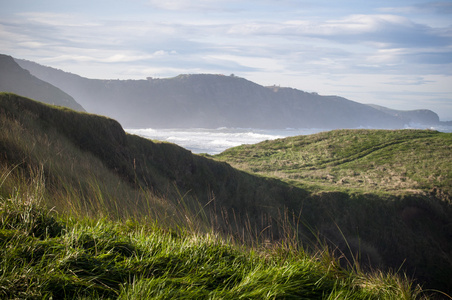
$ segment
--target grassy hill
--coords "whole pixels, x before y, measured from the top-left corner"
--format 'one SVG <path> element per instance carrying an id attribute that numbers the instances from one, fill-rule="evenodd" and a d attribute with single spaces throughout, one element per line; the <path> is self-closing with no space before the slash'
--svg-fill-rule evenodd
<path id="1" fill-rule="evenodd" d="M 300 136 L 264 142 L 254 145 L 245 145 L 227 150 L 215 157 L 238 168 L 267 176 L 279 178 L 298 186 L 308 188 L 315 191 L 334 190 L 353 192 L 403 195 L 404 194 L 432 194 L 451 204 L 452 186 L 451 160 L 452 148 L 452 134 L 425 130 L 337 130 L 306 136 Z"/>
<path id="2" fill-rule="evenodd" d="M 0 280 L 0 294 L 12 298 L 34 298 L 82 295 L 84 290 L 89 295 L 116 298 L 146 297 L 160 299 L 185 296 L 195 298 L 225 298 L 240 297 L 262 299 L 301 297 L 322 298 L 348 297 L 358 299 L 409 299 L 424 295 L 416 285 L 448 291 L 451 277 L 450 203 L 445 200 L 447 190 L 439 185 L 435 193 L 365 193 L 314 188 L 266 176 L 259 176 L 235 169 L 228 164 L 193 154 L 175 145 L 147 140 L 124 132 L 120 125 L 112 119 L 43 104 L 10 93 L 0 93 L 0 180 L 1 214 L 0 241 L 2 256 Z M 416 279 L 415 283 L 404 278 L 403 272 Z M 399 270 L 398 275 L 391 275 L 390 269 Z"/>
<path id="3" fill-rule="evenodd" d="M 227 223 L 236 226 L 244 226 L 251 220 L 254 225 L 264 214 L 276 218 L 278 213 L 274 209 L 289 206 L 291 200 L 307 195 L 303 190 L 289 190 L 286 183 L 276 180 L 257 177 L 235 169 L 226 164 L 193 154 L 189 151 L 172 144 L 152 141 L 133 135 L 126 134 L 120 125 L 114 120 L 100 116 L 76 112 L 69 109 L 45 105 L 13 94 L 3 93 L 0 98 L 0 104 L 3 112 L 1 140 L 0 149 L 3 154 L 2 160 L 10 165 L 17 165 L 24 173 L 29 169 L 42 171 L 48 184 L 58 192 L 62 190 L 67 194 L 89 200 L 102 195 L 103 207 L 91 207 L 92 211 L 105 210 L 105 214 L 119 213 L 125 217 L 149 213 L 147 199 L 150 193 L 157 198 L 156 202 L 166 206 L 183 203 L 195 211 L 204 210 L 211 211 L 215 217 L 222 212 L 232 218 Z M 65 203 L 54 203 L 59 210 L 72 211 Z M 149 209 L 154 211 L 154 202 Z M 155 209 L 160 213 L 163 209 Z"/>
<path id="4" fill-rule="evenodd" d="M 226 240 L 214 234 L 200 234 L 190 230 L 170 231 L 149 222 L 130 220 L 123 222 L 115 222 L 97 218 L 76 218 L 57 216 L 46 208 L 42 201 L 46 200 L 38 181 L 36 186 L 17 186 L 18 191 L 8 198 L 0 197 L 0 298 L 5 299 L 230 299 L 236 298 L 251 299 L 426 299 L 432 292 L 425 292 L 401 275 L 381 272 L 365 273 L 357 269 L 346 270 L 326 251 L 310 254 L 283 246 L 249 248 L 237 245 L 235 240 Z M 33 193 L 24 193 L 22 189 L 36 189 Z"/>
<path id="5" fill-rule="evenodd" d="M 452 167 L 451 163 L 452 143 L 452 134 L 420 130 L 338 130 L 307 136 L 301 136 L 263 142 L 255 145 L 245 145 L 229 149 L 214 158 L 227 162 L 239 169 L 270 178 L 278 178 L 294 186 L 308 190 L 323 208 L 325 213 L 329 213 L 338 225 L 344 231 L 350 244 L 359 243 L 361 251 L 375 262 L 381 258 L 385 265 L 395 266 L 397 259 L 391 261 L 391 258 L 406 256 L 404 265 L 409 271 L 421 267 L 430 269 L 436 280 L 444 276 L 444 287 L 450 289 L 452 284 L 450 280 L 452 250 L 450 241 L 452 236 L 451 208 L 452 202 Z M 420 244 L 430 244 L 429 248 L 438 255 L 438 259 L 428 260 Z M 337 244 L 341 244 L 340 238 L 336 238 L 325 226 L 328 222 L 323 220 L 323 232 Z M 314 216 L 317 218 L 323 214 L 317 211 Z M 391 237 L 399 237 L 391 241 Z"/>

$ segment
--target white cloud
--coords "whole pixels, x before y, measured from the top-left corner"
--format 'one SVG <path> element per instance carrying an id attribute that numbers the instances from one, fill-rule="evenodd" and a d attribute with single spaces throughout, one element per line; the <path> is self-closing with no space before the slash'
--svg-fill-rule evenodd
<path id="1" fill-rule="evenodd" d="M 379 8 L 378 10 L 383 12 L 400 13 L 406 14 L 421 13 L 426 14 L 424 13 L 447 14 L 452 14 L 452 2 L 448 1 L 438 1 L 434 2 L 430 2 L 420 3 L 409 6 L 405 6 L 385 7 Z"/>
<path id="2" fill-rule="evenodd" d="M 236 35 L 244 35 L 248 36 L 261 35 L 298 37 L 327 39 L 331 42 L 344 43 L 369 43 L 375 47 L 388 48 L 399 45 L 412 46 L 414 47 L 428 43 L 434 46 L 452 44 L 450 29 L 440 28 L 432 28 L 425 25 L 417 24 L 405 17 L 394 15 L 352 15 L 339 19 L 320 21 L 292 20 L 280 23 L 258 22 L 250 22 L 235 24 L 230 27 L 227 34 Z"/>
<path id="3" fill-rule="evenodd" d="M 279 72 L 284 71 L 282 63 L 278 59 L 274 58 L 267 57 L 251 56 L 241 55 L 219 54 L 214 54 L 208 55 L 205 58 L 211 61 L 219 62 L 223 61 L 226 63 L 231 63 L 244 68 L 263 71 L 266 72 L 270 71 L 273 72 Z"/>
<path id="4" fill-rule="evenodd" d="M 36 12 L 25 12 L 23 13 L 18 13 L 17 16 L 18 17 L 25 20 L 30 23 L 34 23 L 42 25 L 56 26 L 75 27 L 90 27 L 103 25 L 101 23 L 88 20 L 81 16 L 67 13 L 58 13 Z"/>
<path id="5" fill-rule="evenodd" d="M 238 2 L 235 0 L 199 0 L 195 1 L 185 0 L 148 0 L 148 3 L 154 7 L 166 10 L 180 11 L 183 10 L 198 10 L 202 11 L 207 10 L 217 10 L 221 8 L 229 6 L 235 2 Z"/>

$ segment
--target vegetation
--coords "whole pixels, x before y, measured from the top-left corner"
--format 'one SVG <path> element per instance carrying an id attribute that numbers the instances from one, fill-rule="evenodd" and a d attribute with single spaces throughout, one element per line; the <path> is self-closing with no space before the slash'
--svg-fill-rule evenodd
<path id="1" fill-rule="evenodd" d="M 323 209 L 336 216 L 335 221 L 346 233 L 348 241 L 352 244 L 360 243 L 360 252 L 375 262 L 381 257 L 386 257 L 384 264 L 396 267 L 396 259 L 389 263 L 387 259 L 400 256 L 396 252 L 403 253 L 407 259 L 404 263 L 408 271 L 420 266 L 431 266 L 430 272 L 436 278 L 452 276 L 450 263 L 440 271 L 433 271 L 440 255 L 449 263 L 452 256 L 452 247 L 445 242 L 452 233 L 451 213 L 452 197 L 452 171 L 450 160 L 452 149 L 452 134 L 426 130 L 362 130 L 338 130 L 306 136 L 300 136 L 235 147 L 215 156 L 216 159 L 230 163 L 234 167 L 267 177 L 280 179 L 290 184 L 310 191 L 312 195 Z M 414 253 L 424 246 L 413 244 L 414 239 L 424 243 L 432 243 L 436 249 L 441 249 L 435 259 L 425 261 L 426 256 Z M 343 243 L 339 238 L 329 235 L 336 245 Z M 434 241 L 441 231 L 445 236 L 439 240 Z M 397 241 L 390 239 L 388 235 L 398 235 Z M 441 287 L 452 290 L 450 282 Z M 317 218 L 323 213 L 317 211 L 312 214 Z M 349 231 L 353 227 L 358 229 Z M 394 248 L 400 248 L 393 252 Z"/>
<path id="2" fill-rule="evenodd" d="M 428 289 L 438 289 L 449 293 L 451 273 L 450 208 L 447 186 L 439 181 L 437 193 L 423 193 L 399 195 L 388 190 L 379 194 L 354 191 L 320 191 L 310 187 L 305 188 L 267 176 L 258 176 L 235 169 L 226 163 L 195 155 L 175 145 L 151 141 L 125 133 L 117 122 L 107 118 L 42 104 L 13 94 L 1 93 L 0 98 L 0 252 L 0 293 L 9 298 L 77 297 L 98 298 L 227 298 L 238 297 L 262 299 L 309 297 L 313 298 L 392 299 L 413 299 L 430 295 Z M 406 279 L 404 272 L 416 280 Z"/>
<path id="3" fill-rule="evenodd" d="M 287 181 L 293 184 L 316 191 L 333 190 L 397 194 L 434 192 L 451 204 L 452 184 L 452 170 L 450 164 L 450 156 L 452 152 L 452 134 L 426 130 L 337 130 L 306 136 L 300 136 L 264 142 L 254 145 L 245 145 L 227 150 L 216 157 L 233 165 L 238 168 L 267 176 L 273 176 Z"/>
<path id="4" fill-rule="evenodd" d="M 309 255 L 301 250 L 292 249 L 284 245 L 248 248 L 235 245 L 234 240 L 225 240 L 214 234 L 201 234 L 182 228 L 178 231 L 167 230 L 149 221 L 129 219 L 125 222 L 109 221 L 99 215 L 88 218 L 61 216 L 46 208 L 42 178 L 36 178 L 34 185 L 17 186 L 17 191 L 9 197 L 0 199 L 0 297 L 4 299 L 58 299 L 89 298 L 122 299 L 220 299 L 244 298 L 249 299 L 335 299 L 339 298 L 358 299 L 416 299 L 425 296 L 420 288 L 399 274 L 387 274 L 380 272 L 369 274 L 361 272 L 358 268 L 346 270 L 327 252 L 319 252 L 315 255 Z"/>

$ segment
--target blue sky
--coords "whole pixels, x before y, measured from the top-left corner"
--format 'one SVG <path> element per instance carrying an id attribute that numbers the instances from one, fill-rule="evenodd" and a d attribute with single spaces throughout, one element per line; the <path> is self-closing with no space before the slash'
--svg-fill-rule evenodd
<path id="1" fill-rule="evenodd" d="M 88 0 L 13 0 L 0 0 L 0 53 L 33 61 L 91 78 L 114 79 L 143 79 L 148 76 L 157 77 L 172 77 L 182 73 L 207 73 L 234 74 L 262 85 L 277 85 L 291 87 L 324 95 L 339 95 L 358 102 L 378 104 L 396 109 L 428 108 L 438 113 L 442 120 L 452 120 L 452 1 L 397 1 L 251 0 L 202 0 L 198 1 L 178 0 Z"/>

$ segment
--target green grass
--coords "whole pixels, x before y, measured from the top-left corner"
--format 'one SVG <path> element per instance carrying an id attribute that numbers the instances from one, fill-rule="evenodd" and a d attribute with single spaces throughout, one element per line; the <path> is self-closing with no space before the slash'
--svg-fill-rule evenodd
<path id="1" fill-rule="evenodd" d="M 315 200 L 313 206 L 319 210 L 306 212 L 318 220 L 310 220 L 309 223 L 323 224 L 323 232 L 328 232 L 327 237 L 344 250 L 344 242 L 340 234 L 331 234 L 335 226 L 326 220 L 319 221 L 318 218 L 327 213 L 342 230 L 353 249 L 357 249 L 374 264 L 384 261 L 382 265 L 390 265 L 396 267 L 400 252 L 405 254 L 406 260 L 403 266 L 408 270 L 426 268 L 433 278 L 445 278 L 443 289 L 452 289 L 446 277 L 450 277 L 452 248 L 448 246 L 447 237 L 452 227 L 450 222 L 452 198 L 452 167 L 450 160 L 452 149 L 452 134 L 426 130 L 338 130 L 306 136 L 298 136 L 228 149 L 213 158 L 230 163 L 235 167 L 253 174 L 282 180 L 293 186 L 311 191 Z M 430 253 L 415 251 L 427 245 L 433 245 L 442 251 L 433 254 L 435 250 Z M 440 265 L 441 271 L 433 266 Z M 447 234 L 440 238 L 440 234 Z"/>
<path id="2" fill-rule="evenodd" d="M 426 130 L 337 130 L 306 136 L 300 136 L 264 142 L 253 145 L 246 145 L 229 149 L 214 157 L 220 160 L 225 161 L 238 168 L 255 173 L 282 179 L 295 185 L 304 187 L 314 191 L 335 190 L 398 194 L 418 192 L 430 192 L 434 188 L 436 193 L 446 196 L 452 193 L 452 176 L 450 162 L 450 156 L 452 152 L 452 134 Z M 450 202 L 450 196 L 445 199 Z"/>
<path id="3" fill-rule="evenodd" d="M 324 250 L 312 255 L 284 244 L 269 246 L 246 247 L 232 240 L 221 238 L 215 233 L 201 234 L 182 228 L 177 231 L 168 230 L 155 223 L 143 220 L 110 221 L 101 217 L 82 218 L 59 214 L 46 208 L 41 179 L 37 178 L 30 194 L 30 186 L 17 186 L 17 192 L 7 198 L 0 197 L 0 297 L 4 299 L 71 299 L 78 298 L 103 299 L 310 299 L 420 299 L 429 295 L 402 275 L 378 272 L 365 273 L 356 268 L 344 269 L 332 255 Z"/>
<path id="4" fill-rule="evenodd" d="M 57 224 L 63 226 L 63 233 L 74 224 L 83 222 L 109 224 L 120 227 L 126 224 L 142 224 L 139 230 L 157 229 L 171 235 L 196 237 L 213 236 L 232 245 L 245 245 L 251 252 L 261 248 L 302 250 L 313 255 L 324 253 L 334 257 L 342 267 L 359 266 L 363 273 L 371 272 L 380 279 L 395 269 L 416 279 L 409 284 L 421 284 L 427 289 L 439 289 L 451 293 L 450 279 L 452 275 L 452 246 L 450 235 L 452 210 L 446 182 L 450 179 L 450 165 L 438 163 L 438 184 L 432 187 L 420 172 L 417 176 L 424 180 L 425 186 L 411 190 L 370 189 L 362 187 L 345 187 L 324 182 L 318 178 L 316 182 L 303 182 L 267 174 L 260 176 L 233 168 L 227 163 L 196 155 L 175 145 L 147 140 L 124 132 L 117 122 L 107 118 L 42 104 L 16 95 L 3 93 L 0 98 L 0 196 L 4 199 L 14 199 L 18 194 L 20 199 L 28 199 L 38 195 L 45 211 L 58 212 Z M 436 132 L 399 131 L 338 131 L 309 137 L 293 149 L 310 156 L 328 168 L 341 168 L 336 172 L 352 172 L 346 165 L 372 158 L 380 164 L 397 165 L 389 155 L 392 146 L 380 147 L 386 133 L 394 140 L 410 140 L 402 136 L 405 132 L 419 137 L 410 141 L 414 148 L 432 136 L 438 139 L 432 145 L 439 146 L 444 136 Z M 272 150 L 282 155 L 274 159 L 274 163 L 284 162 L 288 168 L 291 160 L 279 148 L 290 148 L 285 140 L 278 140 Z M 356 155 L 351 145 L 347 151 L 336 145 L 345 143 L 351 134 L 359 135 L 360 155 Z M 426 143 L 427 150 L 418 155 L 440 157 Z M 239 151 L 236 157 L 242 161 L 261 158 L 244 156 Z M 325 151 L 305 151 L 300 147 L 303 143 L 314 150 L 324 147 Z M 311 165 L 303 170 L 309 172 L 325 172 Z M 336 144 L 334 155 L 328 153 L 328 139 L 332 148 Z M 143 291 L 145 283 L 129 286 Z M 275 168 L 262 157 L 259 163 Z M 297 168 L 291 167 L 284 170 L 297 173 Z M 369 135 L 374 141 L 366 141 L 365 134 Z M 384 153 L 378 162 L 375 154 Z M 407 166 L 411 161 L 405 152 Z M 419 170 L 418 163 L 413 163 L 415 170 Z M 374 149 L 369 154 L 366 147 Z"/>

